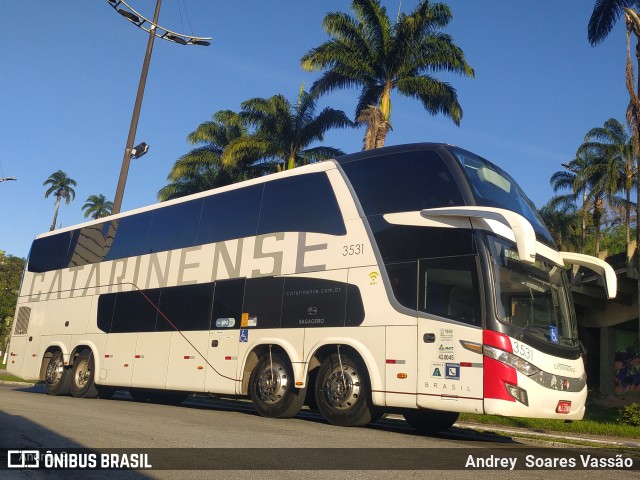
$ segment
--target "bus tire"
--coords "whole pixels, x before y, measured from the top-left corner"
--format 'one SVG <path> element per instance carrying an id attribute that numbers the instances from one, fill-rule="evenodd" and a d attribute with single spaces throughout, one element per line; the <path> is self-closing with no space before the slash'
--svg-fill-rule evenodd
<path id="1" fill-rule="evenodd" d="M 58 350 L 54 352 L 47 365 L 45 372 L 45 386 L 48 395 L 57 396 L 67 395 L 70 393 L 72 380 L 71 370 L 64 365 L 64 358 L 62 352 Z"/>
<path id="2" fill-rule="evenodd" d="M 72 373 L 71 396 L 78 398 L 98 398 L 98 391 L 94 382 L 94 375 L 95 373 L 93 353 L 90 349 L 84 350 L 75 358 Z"/>
<path id="3" fill-rule="evenodd" d="M 366 367 L 359 359 L 348 353 L 334 353 L 325 359 L 319 369 L 315 385 L 316 403 L 321 414 L 329 423 L 340 426 L 363 426 L 378 418 L 380 413 L 379 409 L 374 407 L 371 399 L 370 384 Z"/>
<path id="4" fill-rule="evenodd" d="M 260 415 L 270 418 L 291 418 L 299 412 L 304 403 L 307 388 L 299 389 L 295 388 L 294 376 L 290 362 L 277 353 L 263 355 L 251 374 L 249 385 L 249 394 L 256 410 Z"/>
<path id="5" fill-rule="evenodd" d="M 450 428 L 458 419 L 459 413 L 455 412 L 428 410 L 429 409 L 423 409 L 419 410 L 409 410 L 404 412 L 404 417 L 407 422 L 421 433 L 430 434 L 441 432 Z"/>

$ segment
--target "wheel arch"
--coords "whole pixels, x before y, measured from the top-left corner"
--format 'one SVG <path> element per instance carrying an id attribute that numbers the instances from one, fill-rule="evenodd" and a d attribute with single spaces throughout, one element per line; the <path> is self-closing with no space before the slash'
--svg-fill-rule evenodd
<path id="1" fill-rule="evenodd" d="M 290 343 L 281 339 L 274 339 L 262 339 L 259 344 L 254 345 L 247 352 L 243 358 L 240 381 L 240 390 L 238 393 L 242 395 L 248 395 L 250 377 L 252 372 L 259 362 L 261 356 L 267 353 L 270 346 L 273 352 L 277 352 L 287 358 L 291 364 L 294 372 L 294 380 L 296 383 L 305 380 L 300 378 L 302 374 L 302 370 L 299 366 L 303 360 L 300 358 L 295 349 Z"/>
<path id="2" fill-rule="evenodd" d="M 372 399 L 375 405 L 385 406 L 383 375 L 371 351 L 363 344 L 353 339 L 341 338 L 335 338 L 328 338 L 316 344 L 309 350 L 309 354 L 305 360 L 305 366 L 304 377 L 308 379 L 310 372 L 320 367 L 318 366 L 331 354 L 337 352 L 337 347 L 340 346 L 341 352 L 354 354 L 364 365 L 370 384 Z M 310 384 L 308 387 L 314 387 Z"/>
<path id="3" fill-rule="evenodd" d="M 69 353 L 67 347 L 64 343 L 55 341 L 49 344 L 43 353 L 39 375 L 39 380 L 41 381 L 45 380 L 45 373 L 49 362 L 51 358 L 56 351 L 60 351 L 64 358 L 69 358 Z M 64 363 L 67 366 L 72 365 L 68 361 Z"/>
<path id="4" fill-rule="evenodd" d="M 98 354 L 98 349 L 95 343 L 88 341 L 84 341 L 74 347 L 70 354 L 69 359 L 69 365 L 73 365 L 75 359 L 82 351 L 86 350 L 90 350 L 92 353 L 94 361 L 94 370 L 98 373 L 100 370 L 100 358 Z"/>

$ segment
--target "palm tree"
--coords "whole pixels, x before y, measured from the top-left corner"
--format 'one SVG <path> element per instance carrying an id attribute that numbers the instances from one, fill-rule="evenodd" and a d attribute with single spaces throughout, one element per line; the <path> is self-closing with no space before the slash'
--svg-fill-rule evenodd
<path id="1" fill-rule="evenodd" d="M 91 216 L 91 218 L 96 219 L 104 217 L 110 215 L 112 211 L 113 207 L 113 202 L 107 200 L 105 196 L 101 194 L 97 195 L 92 195 L 87 198 L 86 203 L 81 207 L 84 212 L 84 218 Z"/>
<path id="2" fill-rule="evenodd" d="M 556 194 L 560 190 L 572 190 L 569 194 L 555 196 L 548 205 L 554 209 L 561 204 L 566 208 L 572 205 L 575 206 L 577 201 L 580 196 L 582 197 L 582 205 L 579 211 L 582 220 L 581 225 L 581 232 L 580 253 L 584 253 L 586 238 L 587 216 L 589 211 L 587 199 L 589 194 L 586 186 L 582 186 L 578 191 L 574 191 L 577 175 L 585 169 L 588 163 L 584 155 L 577 154 L 575 158 L 566 164 L 562 164 L 565 170 L 555 172 L 550 179 L 551 186 Z"/>
<path id="3" fill-rule="evenodd" d="M 59 170 L 51 174 L 47 180 L 43 182 L 43 186 L 51 185 L 45 192 L 45 199 L 49 197 L 52 193 L 56 198 L 55 211 L 50 231 L 54 230 L 56 225 L 60 201 L 64 198 L 67 205 L 71 202 L 70 201 L 75 199 L 75 191 L 72 187 L 77 186 L 77 182 L 69 177 L 65 172 Z"/>
<path id="4" fill-rule="evenodd" d="M 235 139 L 229 143 L 222 155 L 222 163 L 228 168 L 252 162 L 254 166 L 262 166 L 267 169 L 277 164 L 277 169 L 291 169 L 298 166 L 339 156 L 345 154 L 340 149 L 324 146 L 309 147 L 315 142 L 323 141 L 324 135 L 329 129 L 354 126 L 352 121 L 341 111 L 326 107 L 316 116 L 317 97 L 305 91 L 303 86 L 300 90 L 297 101 L 293 106 L 283 95 L 275 95 L 269 98 L 253 98 L 242 103 L 241 115 L 247 125 L 253 128 L 253 133 Z"/>
<path id="5" fill-rule="evenodd" d="M 539 211 L 540 215 L 548 228 L 555 242 L 561 251 L 569 251 L 580 245 L 575 236 L 575 231 L 579 228 L 580 218 L 575 203 L 563 201 L 565 200 L 558 197 L 554 197 L 545 205 Z"/>
<path id="6" fill-rule="evenodd" d="M 585 137 L 585 143 L 583 147 L 593 149 L 597 152 L 597 155 L 607 160 L 606 184 L 607 194 L 610 199 L 615 200 L 614 195 L 621 191 L 625 192 L 625 200 L 620 202 L 623 206 L 625 214 L 625 221 L 626 241 L 629 245 L 630 239 L 631 211 L 633 204 L 630 199 L 637 171 L 636 161 L 633 150 L 633 145 L 631 137 L 624 126 L 613 117 L 605 122 L 603 127 L 597 127 L 590 130 Z"/>
<path id="7" fill-rule="evenodd" d="M 356 109 L 356 118 L 361 118 L 365 110 L 371 107 L 378 108 L 385 122 L 382 127 L 367 133 L 365 137 L 380 138 L 374 145 L 382 147 L 390 123 L 391 109 L 391 93 L 394 89 L 403 95 L 417 99 L 431 115 L 444 114 L 459 125 L 463 112 L 458 100 L 456 91 L 451 85 L 435 78 L 432 72 L 449 71 L 469 77 L 474 77 L 474 71 L 467 63 L 461 49 L 454 44 L 451 36 L 442 32 L 453 17 L 449 7 L 441 3 L 430 4 L 428 0 L 421 0 L 411 14 L 399 13 L 396 22 L 392 23 L 385 8 L 380 5 L 379 0 L 353 0 L 351 6 L 355 17 L 339 12 L 328 13 L 323 22 L 324 29 L 332 38 L 318 47 L 311 49 L 301 59 L 302 68 L 307 71 L 325 70 L 323 74 L 312 86 L 311 93 L 322 94 L 338 89 L 357 87 L 361 90 Z M 381 124 L 377 123 L 368 125 L 369 131 Z"/>
<path id="8" fill-rule="evenodd" d="M 200 146 L 191 150 L 177 160 L 168 176 L 170 183 L 161 189 L 157 195 L 159 201 L 164 201 L 226 185 L 263 174 L 261 169 L 251 167 L 250 163 L 239 162 L 232 167 L 228 168 L 223 165 L 221 161 L 222 153 L 231 141 L 247 135 L 248 130 L 243 120 L 237 113 L 230 110 L 217 111 L 212 117 L 212 120 L 202 123 L 187 138 L 189 143 Z"/>
<path id="9" fill-rule="evenodd" d="M 553 173 L 551 180 L 551 185 L 555 192 L 564 189 L 571 189 L 571 194 L 554 197 L 551 203 L 552 208 L 558 205 L 568 206 L 575 202 L 582 196 L 582 210 L 581 247 L 579 251 L 583 252 L 586 238 L 587 214 L 591 212 L 595 233 L 595 245 L 596 255 L 600 252 L 601 224 L 605 207 L 605 199 L 608 193 L 606 169 L 607 165 L 606 159 L 598 155 L 598 151 L 583 144 L 578 150 L 574 159 L 567 164 L 563 164 L 566 170 Z"/>

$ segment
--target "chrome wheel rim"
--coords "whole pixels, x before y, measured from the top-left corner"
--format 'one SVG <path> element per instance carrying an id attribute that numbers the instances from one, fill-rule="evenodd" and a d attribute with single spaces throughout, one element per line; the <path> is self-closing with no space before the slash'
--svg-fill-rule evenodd
<path id="1" fill-rule="evenodd" d="M 330 406 L 338 410 L 347 410 L 353 407 L 360 396 L 361 382 L 357 371 L 349 366 L 343 366 L 342 369 L 338 366 L 331 371 L 324 384 L 324 393 L 325 399 Z"/>
<path id="2" fill-rule="evenodd" d="M 64 364 L 60 355 L 52 357 L 47 367 L 46 374 L 46 382 L 52 385 L 57 384 L 61 379 L 64 372 Z"/>
<path id="3" fill-rule="evenodd" d="M 83 358 L 76 366 L 75 375 L 74 377 L 77 388 L 82 388 L 86 385 L 89 380 L 91 373 L 89 362 Z"/>
<path id="4" fill-rule="evenodd" d="M 280 401 L 283 397 L 288 387 L 289 383 L 287 372 L 283 365 L 277 363 L 273 363 L 272 367 L 267 366 L 260 374 L 257 380 L 257 394 L 261 401 L 272 404 Z"/>

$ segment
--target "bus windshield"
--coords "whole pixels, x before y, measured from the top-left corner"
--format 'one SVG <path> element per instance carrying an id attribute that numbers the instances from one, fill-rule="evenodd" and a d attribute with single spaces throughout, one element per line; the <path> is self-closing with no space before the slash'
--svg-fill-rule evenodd
<path id="1" fill-rule="evenodd" d="M 538 257 L 532 266 L 520 261 L 514 245 L 489 235 L 488 241 L 492 257 L 492 273 L 496 291 L 496 310 L 499 321 L 515 327 L 540 341 L 563 346 L 575 346 L 577 342 L 577 331 L 575 319 L 572 313 L 564 269 Z"/>
<path id="2" fill-rule="evenodd" d="M 554 242 L 548 230 L 545 226 L 534 205 L 517 184 L 508 174 L 498 167 L 476 155 L 458 148 L 449 148 L 462 165 L 469 180 L 476 203 L 482 206 L 504 208 L 515 212 L 526 218 L 533 226 L 539 240 L 555 248 Z"/>

